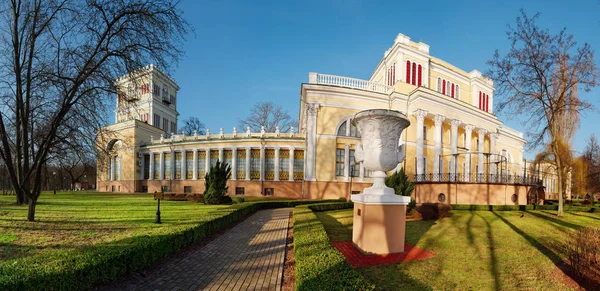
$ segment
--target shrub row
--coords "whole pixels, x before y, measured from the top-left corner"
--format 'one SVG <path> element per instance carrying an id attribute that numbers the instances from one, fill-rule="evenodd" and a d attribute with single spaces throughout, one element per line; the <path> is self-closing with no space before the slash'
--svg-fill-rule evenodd
<path id="1" fill-rule="evenodd" d="M 334 202 L 330 203 L 322 203 L 314 204 L 307 206 L 314 212 L 318 212 L 335 210 L 353 208 L 353 203 L 351 202 Z"/>
<path id="2" fill-rule="evenodd" d="M 516 211 L 539 210 L 558 210 L 558 205 L 476 205 L 454 204 L 456 205 L 451 205 L 453 210 L 461 210 L 484 211 Z M 596 207 L 584 206 L 579 206 L 563 205 L 565 211 L 582 212 L 594 212 L 597 210 Z"/>
<path id="3" fill-rule="evenodd" d="M 156 236 L 140 236 L 104 244 L 75 249 L 69 252 L 63 252 L 56 254 L 21 258 L 11 263 L 0 264 L 0 290 L 82 290 L 91 289 L 100 284 L 107 284 L 115 281 L 126 275 L 148 266 L 213 233 L 225 228 L 231 224 L 261 209 L 288 207 L 293 207 L 297 205 L 310 204 L 322 201 L 305 201 L 275 201 L 238 204 L 232 206 L 207 213 L 202 217 L 203 221 L 192 227 L 173 233 Z M 331 202 L 336 200 L 321 200 Z"/>
<path id="4" fill-rule="evenodd" d="M 331 246 L 326 232 L 323 226 L 313 211 L 320 211 L 333 210 L 351 207 L 351 203 L 343 203 L 336 203 L 318 204 L 307 206 L 299 206 L 294 209 L 294 252 L 296 267 L 296 290 L 300 291 L 309 290 L 373 290 L 375 286 L 366 281 L 358 272 L 351 267 L 343 255 Z"/>

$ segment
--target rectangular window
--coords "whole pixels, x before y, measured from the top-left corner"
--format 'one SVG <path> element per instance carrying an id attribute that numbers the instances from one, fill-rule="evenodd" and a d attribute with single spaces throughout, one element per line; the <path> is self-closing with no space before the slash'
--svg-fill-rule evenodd
<path id="1" fill-rule="evenodd" d="M 205 168 L 206 164 L 206 151 L 204 150 L 200 151 L 198 151 L 198 170 L 197 168 L 198 175 L 198 179 L 204 179 L 206 172 Z"/>
<path id="2" fill-rule="evenodd" d="M 171 179 L 171 154 L 169 153 L 165 153 L 164 156 L 164 177 L 163 179 L 167 180 Z"/>
<path id="3" fill-rule="evenodd" d="M 170 100 L 171 104 L 175 104 L 175 100 L 176 102 L 175 97 L 175 96 L 171 94 L 170 96 Z"/>
<path id="4" fill-rule="evenodd" d="M 242 180 L 246 178 L 246 150 L 244 149 L 238 149 L 237 151 L 236 172 L 236 179 L 238 179 Z"/>
<path id="5" fill-rule="evenodd" d="M 181 179 L 182 177 L 182 152 L 176 152 L 175 155 L 175 179 Z"/>
<path id="6" fill-rule="evenodd" d="M 211 167 L 212 167 L 216 165 L 217 160 L 219 160 L 219 150 L 211 150 L 210 153 L 210 163 Z M 210 171 L 210 170 L 211 169 L 207 170 Z"/>
<path id="7" fill-rule="evenodd" d="M 275 162 L 275 149 L 265 149 L 265 162 L 264 160 L 265 166 L 265 180 L 274 180 Z"/>
<path id="8" fill-rule="evenodd" d="M 223 162 L 227 164 L 231 167 L 232 165 L 232 150 L 224 150 L 224 160 Z"/>
<path id="9" fill-rule="evenodd" d="M 163 118 L 163 129 L 168 135 L 169 133 L 169 122 L 167 118 Z"/>
<path id="10" fill-rule="evenodd" d="M 171 122 L 171 131 L 175 133 L 176 135 L 177 133 L 176 123 L 175 122 Z"/>
<path id="11" fill-rule="evenodd" d="M 264 188 L 264 195 L 267 196 L 273 196 L 274 194 L 274 188 Z"/>
<path id="12" fill-rule="evenodd" d="M 193 157 L 194 153 L 189 151 L 187 152 L 186 153 L 186 179 L 193 179 Z"/>
<path id="13" fill-rule="evenodd" d="M 289 163 L 290 151 L 287 149 L 281 149 L 280 152 L 280 158 L 279 162 L 280 164 L 280 168 L 279 179 L 282 180 L 289 180 Z"/>
<path id="14" fill-rule="evenodd" d="M 351 177 L 358 177 L 359 175 L 359 171 L 360 163 L 356 163 L 355 160 L 355 150 L 350 150 L 349 154 L 350 156 L 349 161 L 352 168 L 351 169 L 350 173 Z"/>
<path id="15" fill-rule="evenodd" d="M 154 179 L 160 179 L 160 154 L 156 153 L 154 155 L 154 163 L 153 167 L 154 173 Z"/>
<path id="16" fill-rule="evenodd" d="M 143 160 L 144 162 L 144 167 L 143 171 L 144 175 L 144 180 L 145 180 L 149 179 L 150 175 L 150 155 L 148 154 L 144 154 Z"/>
<path id="17" fill-rule="evenodd" d="M 164 185 L 166 186 L 161 186 L 162 193 L 163 192 L 169 192 L 169 186 Z"/>
<path id="18" fill-rule="evenodd" d="M 245 195 L 245 188 L 243 187 L 236 187 L 235 190 L 235 194 L 238 195 Z"/>
<path id="19" fill-rule="evenodd" d="M 153 124 L 152 125 L 158 128 L 160 128 L 160 116 L 158 114 L 154 114 L 153 120 Z"/>
<path id="20" fill-rule="evenodd" d="M 294 181 L 299 181 L 304 180 L 304 151 L 300 150 L 296 150 L 295 152 L 294 150 Z"/>
<path id="21" fill-rule="evenodd" d="M 258 149 L 252 149 L 251 152 L 251 168 L 250 166 L 251 171 L 250 175 L 252 180 L 255 180 L 260 179 L 260 150 Z"/>
<path id="22" fill-rule="evenodd" d="M 336 149 L 336 176 L 341 177 L 339 176 L 344 176 L 344 169 L 345 149 Z"/>
<path id="23" fill-rule="evenodd" d="M 153 87 L 153 94 L 157 96 L 160 96 L 161 91 L 160 90 L 160 86 L 156 84 L 154 84 Z"/>
<path id="24" fill-rule="evenodd" d="M 184 193 L 192 193 L 192 186 L 184 186 Z"/>

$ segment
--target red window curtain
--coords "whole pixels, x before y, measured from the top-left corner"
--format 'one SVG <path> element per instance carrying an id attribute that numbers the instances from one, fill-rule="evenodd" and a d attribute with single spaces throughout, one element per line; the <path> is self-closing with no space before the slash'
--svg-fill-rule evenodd
<path id="1" fill-rule="evenodd" d="M 446 94 L 446 81 L 444 80 L 442 80 L 442 94 Z"/>
<path id="2" fill-rule="evenodd" d="M 411 77 L 411 71 L 410 73 L 411 67 L 411 63 L 412 62 L 408 61 L 406 63 L 406 83 L 410 83 Z"/>
<path id="3" fill-rule="evenodd" d="M 396 80 L 395 75 L 396 70 L 395 68 L 395 64 L 393 64 L 392 67 L 392 83 L 389 85 L 393 85 L 394 84 Z"/>
<path id="4" fill-rule="evenodd" d="M 454 83 L 452 83 L 451 88 L 451 97 L 454 98 L 455 87 Z"/>
<path id="5" fill-rule="evenodd" d="M 482 93 L 483 92 L 479 91 L 479 109 L 482 109 Z"/>
<path id="6" fill-rule="evenodd" d="M 486 94 L 486 107 L 485 111 L 488 112 L 489 112 L 489 95 Z"/>
<path id="7" fill-rule="evenodd" d="M 414 85 L 416 85 L 416 74 L 417 70 L 416 63 L 412 63 L 412 80 L 411 84 Z"/>
<path id="8" fill-rule="evenodd" d="M 387 74 L 387 85 L 390 85 L 391 81 L 390 83 L 391 75 L 391 69 L 388 69 Z"/>
<path id="9" fill-rule="evenodd" d="M 420 87 L 422 84 L 422 66 L 420 65 L 418 65 L 418 86 Z"/>

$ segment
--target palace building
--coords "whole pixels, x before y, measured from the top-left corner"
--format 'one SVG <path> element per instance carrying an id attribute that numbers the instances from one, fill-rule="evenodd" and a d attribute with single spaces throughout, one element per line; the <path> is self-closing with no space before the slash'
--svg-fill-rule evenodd
<path id="1" fill-rule="evenodd" d="M 253 132 L 248 129 L 209 131 L 205 134 L 177 132 L 178 120 L 177 104 L 179 87 L 173 79 L 151 65 L 117 80 L 118 89 L 116 123 L 103 129 L 98 142 L 108 153 L 98 158 L 98 191 L 129 192 L 152 192 L 161 190 L 180 193 L 202 193 L 204 189 L 204 176 L 217 159 L 231 165 L 232 175 L 229 185 L 229 195 L 288 197 L 301 199 L 346 198 L 371 185 L 370 172 L 354 161 L 354 148 L 360 141 L 360 133 L 351 121 L 358 111 L 376 108 L 397 110 L 407 115 L 411 124 L 403 133 L 399 143 L 406 145 L 406 160 L 399 165 L 416 183 L 414 197 L 420 202 L 439 202 L 465 204 L 526 204 L 544 198 L 552 179 L 539 177 L 538 172 L 526 170 L 522 152 L 525 144 L 522 133 L 508 127 L 494 113 L 494 82 L 476 70 L 467 72 L 431 55 L 429 46 L 422 42 L 417 43 L 399 33 L 390 49 L 386 51 L 368 80 L 309 72 L 307 83 L 301 84 L 299 127 L 286 132 Z"/>

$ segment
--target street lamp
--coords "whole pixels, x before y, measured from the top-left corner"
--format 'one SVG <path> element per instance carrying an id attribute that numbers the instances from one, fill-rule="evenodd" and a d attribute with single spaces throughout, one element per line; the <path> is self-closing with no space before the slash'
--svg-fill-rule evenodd
<path id="1" fill-rule="evenodd" d="M 57 172 L 53 171 L 53 195 L 56 195 L 56 173 Z"/>

